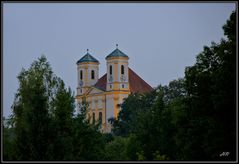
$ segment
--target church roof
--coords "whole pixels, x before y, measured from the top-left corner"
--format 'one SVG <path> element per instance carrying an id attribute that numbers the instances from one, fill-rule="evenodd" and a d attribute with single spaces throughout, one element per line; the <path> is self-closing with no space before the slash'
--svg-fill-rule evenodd
<path id="1" fill-rule="evenodd" d="M 87 52 L 87 54 L 82 57 L 82 58 L 77 61 L 77 64 L 84 62 L 95 62 L 99 63 L 100 62 Z"/>
<path id="2" fill-rule="evenodd" d="M 98 78 L 97 84 L 96 82 L 95 87 L 100 89 L 106 91 L 107 76 L 107 73 L 105 73 L 99 80 Z"/>
<path id="3" fill-rule="evenodd" d="M 150 92 L 154 89 L 141 78 L 131 69 L 129 67 L 129 78 L 130 92 L 133 93 L 137 93 L 135 92 L 141 93 Z M 100 89 L 106 91 L 107 78 L 107 74 L 104 74 L 97 82 L 95 85 L 95 87 Z"/>
<path id="4" fill-rule="evenodd" d="M 153 88 L 147 83 L 139 76 L 132 70 L 129 67 L 129 80 L 130 88 L 131 92 L 136 93 L 134 92 L 142 93 L 149 92 L 153 91 Z"/>
<path id="5" fill-rule="evenodd" d="M 106 55 L 106 59 L 110 58 L 111 57 L 127 57 L 128 59 L 128 56 L 121 51 L 120 51 L 117 47 L 114 51 L 107 56 Z"/>

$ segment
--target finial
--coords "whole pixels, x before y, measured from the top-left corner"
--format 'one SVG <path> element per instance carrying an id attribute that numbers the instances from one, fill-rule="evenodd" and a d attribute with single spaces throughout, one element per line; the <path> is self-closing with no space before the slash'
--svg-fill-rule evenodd
<path id="1" fill-rule="evenodd" d="M 116 44 L 116 48 L 118 49 L 118 44 Z"/>
<path id="2" fill-rule="evenodd" d="M 87 49 L 87 54 L 89 51 L 89 49 Z"/>

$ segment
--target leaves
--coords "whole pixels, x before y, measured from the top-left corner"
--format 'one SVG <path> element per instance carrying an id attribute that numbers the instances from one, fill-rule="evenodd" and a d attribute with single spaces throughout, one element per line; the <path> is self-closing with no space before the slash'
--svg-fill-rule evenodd
<path id="1" fill-rule="evenodd" d="M 5 128 L 4 133 L 5 133 L 4 142 L 5 147 L 4 160 L 84 160 L 96 160 L 101 158 L 105 154 L 102 152 L 104 149 L 104 141 L 102 135 L 98 130 L 97 126 L 90 125 L 86 118 L 87 104 L 84 105 L 82 111 L 78 116 L 74 117 L 73 113 L 75 108 L 73 95 L 70 88 L 66 89 L 63 80 L 62 80 L 54 74 L 45 56 L 41 56 L 38 60 L 33 62 L 28 70 L 22 69 L 18 76 L 19 84 L 19 88 L 16 93 L 14 102 L 12 106 L 13 112 L 12 118 L 10 120 L 12 127 Z"/>
<path id="2" fill-rule="evenodd" d="M 168 86 L 163 86 L 159 85 L 154 91 L 148 95 L 130 95 L 122 105 L 122 109 L 119 115 L 118 121 L 115 122 L 113 131 L 115 135 L 127 137 L 134 135 L 138 146 L 137 151 L 131 151 L 130 158 L 137 160 L 230 160 L 235 160 L 236 148 L 236 131 L 235 127 L 236 123 L 236 105 L 235 101 L 236 95 L 236 58 L 235 29 L 236 25 L 235 16 L 235 12 L 232 12 L 230 19 L 223 27 L 225 33 L 228 37 L 228 41 L 222 39 L 220 43 L 212 42 L 210 46 L 204 46 L 203 50 L 196 58 L 196 63 L 192 66 L 185 68 L 185 77 L 180 79 L 171 81 Z M 229 156 L 225 158 L 218 156 L 223 152 L 230 152 Z"/>

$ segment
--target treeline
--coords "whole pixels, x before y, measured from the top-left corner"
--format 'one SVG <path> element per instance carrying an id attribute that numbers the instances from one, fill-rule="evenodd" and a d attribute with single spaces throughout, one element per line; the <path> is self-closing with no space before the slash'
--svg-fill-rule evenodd
<path id="1" fill-rule="evenodd" d="M 112 133 L 108 134 L 102 134 L 99 130 L 99 125 L 93 125 L 86 119 L 87 103 L 83 103 L 82 112 L 76 116 L 73 115 L 75 106 L 73 94 L 70 89 L 66 89 L 62 80 L 54 75 L 49 64 L 44 56 L 35 61 L 28 70 L 22 70 L 18 77 L 19 85 L 12 108 L 13 113 L 8 122 L 4 124 L 3 133 L 3 160 L 124 160 L 191 160 L 195 161 L 202 160 L 236 160 L 236 39 L 236 14 L 234 11 L 229 19 L 223 27 L 224 33 L 228 39 L 221 39 L 220 43 L 212 43 L 210 47 L 205 46 L 203 50 L 197 57 L 194 65 L 185 69 L 185 77 L 172 81 L 166 86 L 159 85 L 152 93 L 144 94 L 131 94 L 121 105 L 121 110 L 117 119 L 114 119 Z"/>
<path id="2" fill-rule="evenodd" d="M 119 114 L 119 118 L 114 123 L 114 127 L 113 131 L 117 138 L 110 145 L 112 154 L 112 159 L 119 158 L 116 154 L 123 154 L 119 152 L 124 152 L 124 159 L 133 160 L 229 160 L 236 160 L 236 36 L 236 14 L 234 11 L 227 22 L 223 27 L 227 40 L 223 39 L 217 44 L 213 42 L 210 47 L 205 46 L 203 51 L 196 57 L 196 62 L 193 66 L 185 68 L 185 77 L 177 80 L 171 81 L 168 86 L 159 86 L 152 93 L 145 95 L 136 94 L 130 95 L 122 105 L 122 109 Z M 122 146 L 117 148 L 120 144 Z"/>
<path id="3" fill-rule="evenodd" d="M 3 147 L 4 151 L 4 160 L 97 160 L 101 159 L 104 151 L 103 146 L 104 148 L 103 135 L 96 129 L 98 129 L 97 125 L 91 125 L 85 117 L 87 106 L 84 106 L 81 113 L 74 117 L 75 102 L 73 94 L 70 89 L 66 89 L 62 80 L 53 74 L 52 70 L 45 56 L 42 56 L 36 61 L 32 63 L 31 67 L 27 70 L 22 70 L 18 76 L 19 84 L 19 88 L 15 96 L 15 99 L 12 108 L 14 113 L 4 127 L 4 143 Z"/>

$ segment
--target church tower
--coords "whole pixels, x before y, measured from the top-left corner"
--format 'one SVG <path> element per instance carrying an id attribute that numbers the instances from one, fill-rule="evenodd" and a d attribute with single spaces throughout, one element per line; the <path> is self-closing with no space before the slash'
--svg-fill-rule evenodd
<path id="1" fill-rule="evenodd" d="M 87 91 L 89 87 L 93 86 L 98 81 L 99 77 L 99 61 L 93 57 L 93 56 L 89 54 L 88 50 L 87 48 L 87 53 L 79 60 L 78 60 L 76 64 L 77 64 L 77 72 L 78 76 L 77 81 L 78 81 L 77 88 L 77 95 L 82 95 Z"/>
<path id="2" fill-rule="evenodd" d="M 106 131 L 110 132 L 112 128 L 112 119 L 117 119 L 118 114 L 121 109 L 120 104 L 122 104 L 124 98 L 125 98 L 130 94 L 129 77 L 129 72 L 128 63 L 129 57 L 121 51 L 118 49 L 118 45 L 116 45 L 116 49 L 105 58 L 107 63 L 106 84 L 106 90 L 107 94 L 106 97 L 106 117 L 105 117 L 107 122 Z"/>
<path id="3" fill-rule="evenodd" d="M 116 44 L 116 49 L 106 57 L 107 65 L 107 83 L 106 90 L 109 91 L 124 91 L 129 90 L 129 84 L 128 65 L 128 61 L 129 57 L 121 51 L 118 48 L 118 44 Z"/>

